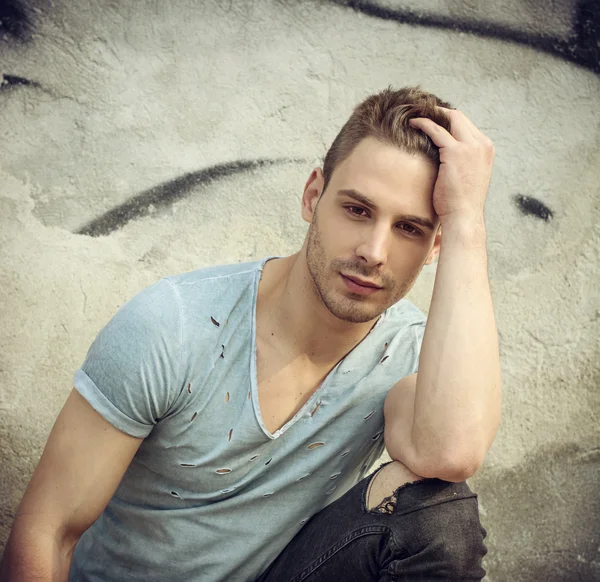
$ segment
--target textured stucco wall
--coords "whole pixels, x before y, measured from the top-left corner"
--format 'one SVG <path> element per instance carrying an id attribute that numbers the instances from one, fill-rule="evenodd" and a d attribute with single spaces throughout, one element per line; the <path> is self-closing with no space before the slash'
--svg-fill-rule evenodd
<path id="1" fill-rule="evenodd" d="M 462 108 L 496 143 L 497 161 L 486 208 L 492 285 L 500 333 L 505 391 L 504 421 L 483 469 L 470 483 L 479 494 L 490 551 L 486 561 L 489 580 L 600 580 L 599 414 L 600 304 L 598 289 L 600 233 L 600 14 L 597 1 L 500 0 L 494 3 L 469 0 L 356 2 L 269 0 L 214 2 L 193 0 L 121 2 L 0 0 L 0 187 L 0 549 L 5 542 L 14 513 L 55 418 L 71 388 L 71 377 L 98 331 L 127 299 L 160 277 L 213 264 L 250 260 L 269 254 L 291 254 L 301 246 L 306 227 L 299 214 L 303 183 L 359 99 L 388 85 L 420 84 Z M 436 271 L 427 267 L 409 297 L 426 311 Z"/>

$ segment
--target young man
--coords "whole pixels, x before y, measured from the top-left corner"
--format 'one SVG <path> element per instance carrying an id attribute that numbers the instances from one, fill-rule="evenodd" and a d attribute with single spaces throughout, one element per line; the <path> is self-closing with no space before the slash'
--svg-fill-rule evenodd
<path id="1" fill-rule="evenodd" d="M 290 257 L 267 257 L 257 262 L 212 267 L 161 279 L 125 304 L 96 338 L 74 380 L 75 387 L 60 414 L 20 506 L 3 562 L 2 580 L 104 580 L 309 581 L 435 579 L 482 579 L 485 532 L 479 522 L 476 498 L 464 481 L 479 468 L 499 426 L 501 387 L 497 335 L 488 282 L 483 209 L 494 157 L 493 144 L 462 114 L 430 94 L 411 88 L 374 94 L 358 106 L 328 151 L 323 169 L 314 169 L 305 186 L 301 214 L 310 225 L 302 250 Z M 404 298 L 423 266 L 440 254 L 428 320 Z M 393 460 L 365 478 L 366 469 L 379 457 L 385 445 Z"/>

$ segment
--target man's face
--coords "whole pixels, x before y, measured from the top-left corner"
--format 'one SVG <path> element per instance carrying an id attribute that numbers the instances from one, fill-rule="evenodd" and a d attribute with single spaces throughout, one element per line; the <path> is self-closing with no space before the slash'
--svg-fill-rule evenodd
<path id="1" fill-rule="evenodd" d="M 432 204 L 432 195 L 437 173 L 435 165 L 423 156 L 412 155 L 369 136 L 359 143 L 348 158 L 335 168 L 325 194 L 319 198 L 323 183 L 321 171 L 313 172 L 304 193 L 303 217 L 311 223 L 305 244 L 307 265 L 319 297 L 332 314 L 345 321 L 360 323 L 371 321 L 408 292 L 425 263 L 433 260 L 439 248 L 439 239 L 436 235 L 439 223 Z M 348 278 L 356 278 L 377 287 L 358 286 Z"/>

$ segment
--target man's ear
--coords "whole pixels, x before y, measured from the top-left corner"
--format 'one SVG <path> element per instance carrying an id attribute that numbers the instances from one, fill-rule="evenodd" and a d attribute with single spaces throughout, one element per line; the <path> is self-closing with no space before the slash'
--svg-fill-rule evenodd
<path id="1" fill-rule="evenodd" d="M 428 265 L 433 263 L 439 254 L 441 244 L 442 228 L 440 225 L 435 236 L 434 242 L 425 262 Z"/>
<path id="2" fill-rule="evenodd" d="M 316 206 L 323 190 L 324 178 L 321 168 L 315 168 L 310 175 L 305 185 L 302 200 L 302 218 L 307 222 L 312 222 L 312 220 Z"/>

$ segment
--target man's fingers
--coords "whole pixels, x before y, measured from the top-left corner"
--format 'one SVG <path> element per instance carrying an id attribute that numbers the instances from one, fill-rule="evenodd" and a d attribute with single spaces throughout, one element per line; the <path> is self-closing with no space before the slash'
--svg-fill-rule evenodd
<path id="1" fill-rule="evenodd" d="M 421 130 L 429 136 L 438 148 L 449 147 L 451 148 L 460 143 L 465 145 L 474 146 L 477 150 L 486 151 L 489 159 L 493 160 L 495 153 L 495 149 L 492 141 L 475 126 L 463 113 L 456 110 L 452 110 L 441 108 L 450 116 L 451 126 L 449 132 L 444 128 L 428 118 L 415 118 L 408 120 L 411 127 Z"/>
<path id="2" fill-rule="evenodd" d="M 445 112 L 450 119 L 451 125 L 451 134 L 453 135 L 462 141 L 467 140 L 469 136 L 481 142 L 486 137 L 468 117 L 461 111 L 439 107 L 439 109 Z"/>
<path id="3" fill-rule="evenodd" d="M 440 147 L 449 147 L 455 145 L 457 141 L 448 131 L 428 118 L 414 118 L 409 120 L 409 124 L 413 127 L 421 130 L 429 136 L 436 146 Z"/>

